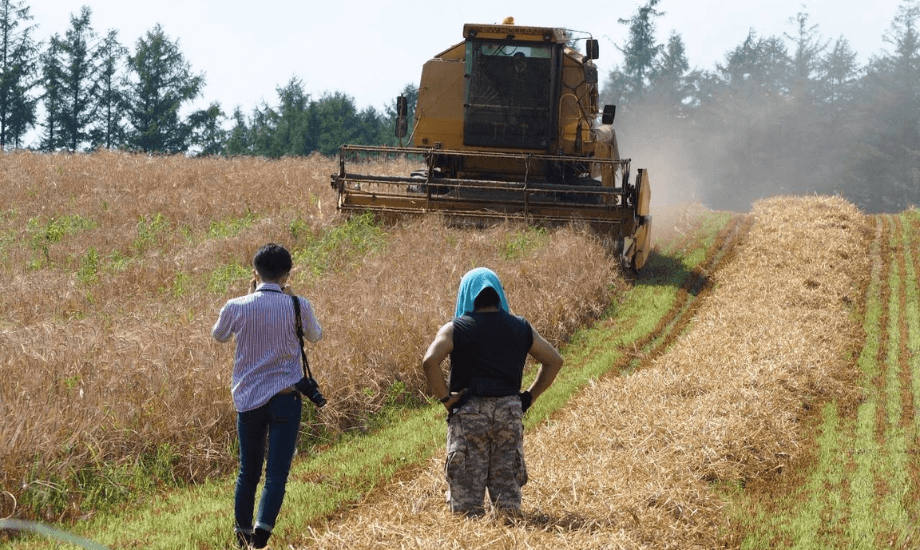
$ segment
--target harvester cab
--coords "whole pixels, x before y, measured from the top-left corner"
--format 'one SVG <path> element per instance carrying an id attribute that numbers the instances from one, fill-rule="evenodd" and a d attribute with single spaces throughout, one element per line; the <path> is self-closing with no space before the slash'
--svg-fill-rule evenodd
<path id="1" fill-rule="evenodd" d="M 401 140 L 411 132 L 411 147 L 341 146 L 339 154 L 339 172 L 332 175 L 332 185 L 338 195 L 338 209 L 342 212 L 371 210 L 393 215 L 438 212 L 457 222 L 479 224 L 515 218 L 536 224 L 587 223 L 612 243 L 627 265 L 637 271 L 643 267 L 650 249 L 650 188 L 647 170 L 639 169 L 632 179 L 629 159 L 620 159 L 613 125 L 614 107 L 598 108 L 597 39 L 576 37 L 562 28 L 517 26 L 508 20 L 503 25 L 464 25 L 463 41 L 438 54 L 423 67 L 413 122 L 405 120 L 406 100 L 398 99 L 396 136 Z M 393 166 L 400 166 L 404 173 L 392 175 Z M 573 46 L 584 40 L 584 54 Z"/>

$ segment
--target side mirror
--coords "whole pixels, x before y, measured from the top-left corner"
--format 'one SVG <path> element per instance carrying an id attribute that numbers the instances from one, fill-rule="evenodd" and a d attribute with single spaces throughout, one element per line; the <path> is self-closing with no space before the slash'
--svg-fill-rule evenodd
<path id="1" fill-rule="evenodd" d="M 596 66 L 592 65 L 584 65 L 584 78 L 586 83 L 591 84 L 597 84 L 598 80 L 598 71 Z"/>
<path id="2" fill-rule="evenodd" d="M 406 116 L 398 116 L 397 119 L 395 133 L 395 137 L 402 138 L 406 137 L 408 128 L 408 122 Z"/>
<path id="3" fill-rule="evenodd" d="M 602 115 L 602 124 L 608 125 L 613 124 L 615 116 L 616 106 L 614 105 L 605 105 Z"/>
<path id="4" fill-rule="evenodd" d="M 591 60 L 598 59 L 599 57 L 599 44 L 597 39 L 588 39 L 586 43 L 586 57 Z"/>
<path id="5" fill-rule="evenodd" d="M 395 132 L 395 137 L 402 138 L 407 135 L 408 124 L 407 117 L 407 99 L 404 95 L 397 98 L 396 106 L 397 116 Z"/>

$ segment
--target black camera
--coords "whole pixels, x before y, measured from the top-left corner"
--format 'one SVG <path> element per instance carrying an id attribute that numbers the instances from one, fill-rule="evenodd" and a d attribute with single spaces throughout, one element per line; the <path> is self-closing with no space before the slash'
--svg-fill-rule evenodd
<path id="1" fill-rule="evenodd" d="M 297 391 L 305 396 L 319 408 L 324 406 L 327 402 L 323 395 L 320 392 L 317 382 L 311 377 L 302 377 L 294 386 Z"/>

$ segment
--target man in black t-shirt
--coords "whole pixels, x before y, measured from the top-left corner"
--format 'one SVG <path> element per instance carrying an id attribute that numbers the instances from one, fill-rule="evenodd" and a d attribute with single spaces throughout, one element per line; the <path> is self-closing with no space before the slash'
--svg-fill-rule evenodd
<path id="1" fill-rule="evenodd" d="M 448 411 L 447 461 L 445 470 L 449 488 L 450 511 L 467 514 L 482 514 L 484 494 L 487 489 L 493 507 L 501 511 L 519 513 L 521 502 L 521 488 L 528 479 L 523 454 L 523 413 L 553 382 L 563 363 L 562 357 L 524 318 L 510 314 L 501 284 L 496 274 L 485 268 L 477 268 L 464 275 L 458 293 L 456 318 L 441 327 L 426 353 L 422 365 L 429 385 Z M 536 379 L 527 391 L 520 391 L 524 366 L 528 354 L 542 364 Z M 439 366 L 449 354 L 451 358 L 449 389 Z"/>

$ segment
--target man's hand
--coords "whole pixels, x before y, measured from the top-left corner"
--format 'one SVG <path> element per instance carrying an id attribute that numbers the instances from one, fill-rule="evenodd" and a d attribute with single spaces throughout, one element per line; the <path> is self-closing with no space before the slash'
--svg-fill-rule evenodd
<path id="1" fill-rule="evenodd" d="M 526 390 L 519 393 L 519 397 L 521 401 L 522 407 L 522 412 L 526 413 L 530 407 L 532 403 L 533 399 L 532 394 Z"/>
<path id="2" fill-rule="evenodd" d="M 441 401 L 447 411 L 450 412 L 452 407 L 467 393 L 468 389 L 464 389 L 458 392 L 452 392 L 448 395 L 449 399 L 445 401 Z"/>
<path id="3" fill-rule="evenodd" d="M 258 281 L 255 277 L 250 281 L 249 290 L 249 294 L 251 294 L 255 292 L 258 285 Z"/>

